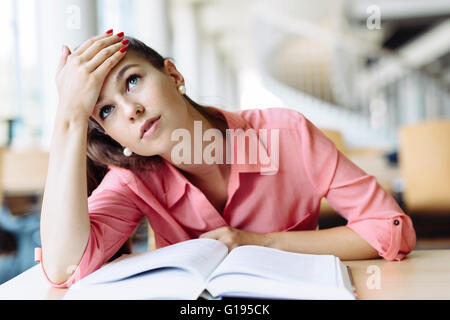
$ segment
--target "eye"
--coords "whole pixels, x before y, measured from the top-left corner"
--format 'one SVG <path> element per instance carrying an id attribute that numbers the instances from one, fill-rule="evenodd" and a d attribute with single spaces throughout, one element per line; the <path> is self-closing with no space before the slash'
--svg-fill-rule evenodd
<path id="1" fill-rule="evenodd" d="M 127 78 L 126 82 L 127 88 L 127 90 L 131 90 L 130 89 L 138 84 L 140 77 L 140 76 L 134 74 Z"/>
<path id="2" fill-rule="evenodd" d="M 103 120 L 107 118 L 110 115 L 114 108 L 114 106 L 107 105 L 107 106 L 102 107 L 99 113 L 99 117 Z"/>

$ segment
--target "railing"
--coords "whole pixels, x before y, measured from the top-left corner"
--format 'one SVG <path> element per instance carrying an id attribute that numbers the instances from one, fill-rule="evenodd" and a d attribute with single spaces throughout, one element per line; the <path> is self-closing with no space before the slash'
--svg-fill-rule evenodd
<path id="1" fill-rule="evenodd" d="M 259 7 L 254 11 L 255 43 L 259 67 L 268 88 L 285 102 L 288 107 L 298 109 L 318 125 L 341 130 L 348 143 L 354 145 L 365 144 L 392 149 L 397 148 L 397 133 L 400 126 L 432 118 L 450 117 L 450 95 L 449 88 L 437 78 L 421 70 L 416 70 L 400 57 L 351 36 L 324 28 L 307 21 L 302 21 L 263 7 Z"/>

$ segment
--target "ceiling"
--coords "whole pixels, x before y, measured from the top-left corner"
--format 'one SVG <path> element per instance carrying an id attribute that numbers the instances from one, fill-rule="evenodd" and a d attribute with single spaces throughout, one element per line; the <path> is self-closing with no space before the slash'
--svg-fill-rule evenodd
<path id="1" fill-rule="evenodd" d="M 286 23 L 286 28 L 297 28 L 303 37 L 321 42 L 332 46 L 337 44 L 365 48 L 365 50 L 382 50 L 396 55 L 414 68 L 438 71 L 440 77 L 448 80 L 450 71 L 449 61 L 450 45 L 448 38 L 450 31 L 450 0 L 318 0 L 312 1 L 282 0 L 174 0 L 172 1 L 199 6 L 199 25 L 204 38 L 210 39 L 236 68 L 251 64 L 258 53 L 254 51 L 255 26 L 254 17 L 262 7 L 273 18 L 278 18 L 280 24 Z M 373 32 L 366 27 L 369 6 L 378 6 L 381 14 L 382 29 Z M 291 52 L 296 52 L 291 45 Z M 283 59 L 290 59 L 284 54 Z"/>

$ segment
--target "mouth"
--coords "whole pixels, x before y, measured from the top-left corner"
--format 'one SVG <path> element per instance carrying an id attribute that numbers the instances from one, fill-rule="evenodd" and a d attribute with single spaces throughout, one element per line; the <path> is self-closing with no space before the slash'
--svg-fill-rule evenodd
<path id="1" fill-rule="evenodd" d="M 155 117 L 154 117 L 147 120 L 144 123 L 141 127 L 140 132 L 140 139 L 141 139 L 145 136 L 150 136 L 153 132 L 156 126 L 155 125 L 161 117 L 160 115 Z"/>

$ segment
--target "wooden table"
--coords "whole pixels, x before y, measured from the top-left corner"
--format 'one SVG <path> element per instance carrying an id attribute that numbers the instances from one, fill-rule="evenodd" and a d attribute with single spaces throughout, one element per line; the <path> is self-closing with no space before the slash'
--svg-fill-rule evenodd
<path id="1" fill-rule="evenodd" d="M 375 300 L 380 299 L 409 300 L 416 299 L 420 300 L 433 299 L 438 300 L 443 299 L 447 300 L 450 299 L 450 250 L 414 250 L 403 260 L 399 262 L 390 262 L 381 259 L 354 261 L 345 261 L 344 263 L 351 267 L 356 290 L 360 299 L 366 299 Z M 375 273 L 379 267 L 380 281 L 380 288 L 376 289 L 373 282 L 368 278 L 376 274 Z"/>
<path id="2" fill-rule="evenodd" d="M 391 262 L 381 259 L 354 261 L 344 261 L 345 264 L 351 267 L 353 277 L 359 299 L 373 300 L 378 299 L 392 299 L 396 300 L 411 299 L 450 299 L 450 250 L 415 250 L 405 259 L 399 262 Z M 23 273 L 0 286 L 0 299 L 62 299 L 68 289 L 59 289 L 51 287 L 43 277 L 40 265 L 36 265 Z M 377 288 L 378 281 L 370 281 L 379 275 L 379 288 Z"/>

